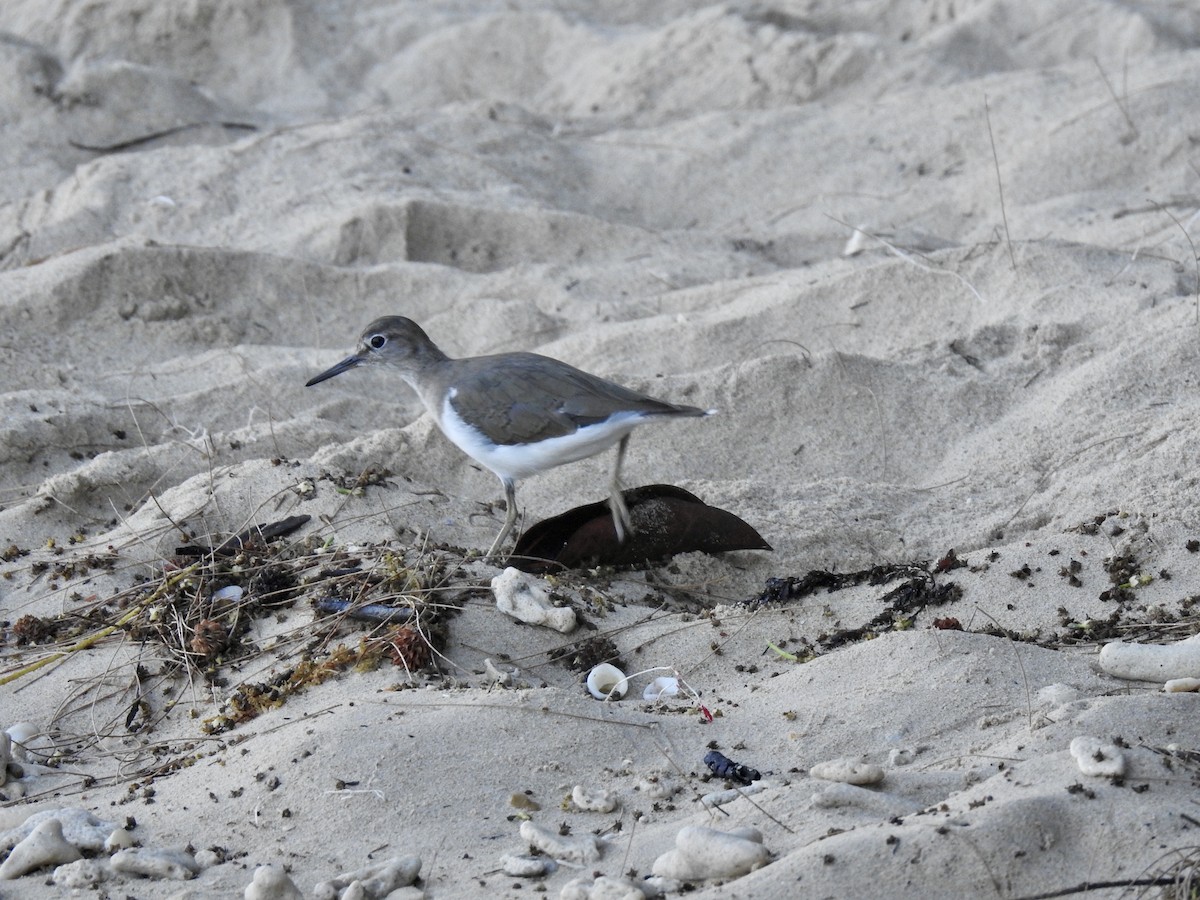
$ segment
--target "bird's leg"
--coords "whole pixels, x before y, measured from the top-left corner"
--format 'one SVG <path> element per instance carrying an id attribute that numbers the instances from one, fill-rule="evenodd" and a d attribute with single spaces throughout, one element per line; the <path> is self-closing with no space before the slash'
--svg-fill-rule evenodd
<path id="1" fill-rule="evenodd" d="M 622 487 L 620 479 L 620 472 L 630 435 L 626 434 L 619 442 L 614 466 L 610 483 L 610 490 L 609 505 L 612 512 L 615 530 L 619 542 L 624 542 L 627 533 L 634 533 L 629 512 L 623 498 Z"/>
<path id="2" fill-rule="evenodd" d="M 494 541 L 487 554 L 487 558 L 495 558 L 498 551 L 514 525 L 517 515 L 517 508 L 515 500 L 515 484 L 513 480 L 508 478 L 501 478 L 504 487 L 507 511 L 505 522 L 500 532 Z"/>

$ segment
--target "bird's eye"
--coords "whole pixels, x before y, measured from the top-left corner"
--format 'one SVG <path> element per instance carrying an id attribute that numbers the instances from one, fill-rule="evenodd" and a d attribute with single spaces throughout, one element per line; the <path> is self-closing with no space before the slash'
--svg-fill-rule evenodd
<path id="1" fill-rule="evenodd" d="M 368 340 L 368 344 L 372 349 L 379 350 L 383 348 L 387 342 L 387 338 L 383 335 L 379 334 L 374 334 Z"/>

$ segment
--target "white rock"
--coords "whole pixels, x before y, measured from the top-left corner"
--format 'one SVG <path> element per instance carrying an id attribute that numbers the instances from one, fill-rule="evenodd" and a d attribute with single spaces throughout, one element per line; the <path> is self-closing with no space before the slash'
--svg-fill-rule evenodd
<path id="1" fill-rule="evenodd" d="M 894 748 L 889 751 L 888 761 L 889 766 L 895 768 L 910 765 L 916 756 L 916 751 L 910 748 Z"/>
<path id="2" fill-rule="evenodd" d="M 67 842 L 82 850 L 100 851 L 104 848 L 106 840 L 118 826 L 113 823 L 100 820 L 89 811 L 77 808 L 44 810 L 27 817 L 21 825 L 0 834 L 0 853 L 13 847 L 28 836 L 41 824 L 51 819 L 59 821 L 62 827 L 62 833 Z"/>
<path id="3" fill-rule="evenodd" d="M 592 834 L 562 835 L 529 821 L 521 822 L 519 833 L 522 838 L 535 848 L 559 861 L 577 864 L 590 864 L 598 861 L 601 857 L 601 847 L 597 838 Z"/>
<path id="4" fill-rule="evenodd" d="M 80 859 L 73 862 L 60 865 L 54 870 L 52 878 L 55 884 L 61 887 L 72 889 L 82 889 L 94 887 L 109 877 L 111 871 L 105 860 L 97 859 Z"/>
<path id="5" fill-rule="evenodd" d="M 503 854 L 500 859 L 501 867 L 506 875 L 513 877 L 532 878 L 547 875 L 554 863 L 553 859 L 543 856 L 533 856 L 525 854 Z"/>
<path id="6" fill-rule="evenodd" d="M 303 896 L 282 866 L 270 864 L 260 866 L 255 870 L 252 881 L 245 889 L 243 894 L 244 900 L 303 900 Z"/>
<path id="7" fill-rule="evenodd" d="M 338 900 L 368 900 L 368 896 L 364 887 L 361 882 L 355 880 L 348 885 L 340 894 Z"/>
<path id="8" fill-rule="evenodd" d="M 583 876 L 565 884 L 559 895 L 560 900 L 645 900 L 646 896 L 644 892 L 630 881 L 622 877 L 602 876 L 592 881 Z"/>
<path id="9" fill-rule="evenodd" d="M 357 882 L 365 892 L 365 896 L 371 898 L 383 898 L 395 890 L 412 884 L 417 879 L 422 861 L 416 857 L 394 857 L 386 861 L 351 872 L 342 874 L 331 880 L 318 883 L 313 889 L 314 897 L 318 900 L 339 900 L 344 895 L 344 891 Z"/>
<path id="10" fill-rule="evenodd" d="M 709 793 L 702 796 L 701 801 L 704 806 L 710 809 L 721 806 L 734 801 L 741 797 L 751 795 L 763 791 L 767 786 L 766 782 L 759 781 L 750 785 Z"/>
<path id="11" fill-rule="evenodd" d="M 580 785 L 575 785 L 572 790 L 572 801 L 577 808 L 583 811 L 591 811 L 605 813 L 612 812 L 618 806 L 618 800 L 616 795 L 613 791 L 602 788 L 594 788 L 586 789 Z"/>
<path id="12" fill-rule="evenodd" d="M 135 848 L 121 849 L 112 856 L 110 862 L 114 871 L 146 877 L 181 880 L 191 879 L 198 873 L 199 867 L 190 853 L 183 850 L 164 848 Z"/>
<path id="13" fill-rule="evenodd" d="M 1200 678 L 1194 678 L 1189 677 L 1183 678 L 1170 679 L 1164 683 L 1164 692 L 1173 693 L 1193 692 L 1200 691 Z"/>
<path id="14" fill-rule="evenodd" d="M 497 608 L 502 612 L 525 623 L 541 625 L 566 634 L 576 627 L 576 616 L 574 610 L 568 607 L 555 607 L 544 581 L 512 567 L 508 568 L 491 580 L 491 588 L 496 598 Z"/>
<path id="15" fill-rule="evenodd" d="M 1086 775 L 1099 777 L 1123 775 L 1125 770 L 1125 757 L 1120 748 L 1113 744 L 1104 742 L 1097 738 L 1088 736 L 1080 736 L 1073 739 L 1070 744 L 1070 751 L 1082 773 Z"/>
<path id="16" fill-rule="evenodd" d="M 45 867 L 72 862 L 83 857 L 78 848 L 63 837 L 63 824 L 57 818 L 48 818 L 41 822 L 22 840 L 13 847 L 7 858 L 0 866 L 0 880 L 10 880 Z"/>
<path id="17" fill-rule="evenodd" d="M 885 772 L 880 766 L 846 758 L 842 758 L 817 763 L 810 768 L 810 775 L 819 779 L 857 785 L 877 784 L 885 778 Z"/>
<path id="18" fill-rule="evenodd" d="M 722 832 L 702 826 L 685 826 L 676 834 L 676 848 L 656 858 L 651 871 L 656 876 L 686 881 L 737 877 L 766 864 L 769 859 L 769 851 L 763 846 L 761 833 L 751 828 L 736 829 L 731 832 Z"/>
<path id="19" fill-rule="evenodd" d="M 1116 677 L 1132 680 L 1165 682 L 1169 680 L 1191 677 L 1200 677 L 1200 635 L 1193 636 L 1173 644 L 1161 645 L 1112 642 L 1102 647 L 1099 658 L 1099 666 L 1105 672 Z"/>

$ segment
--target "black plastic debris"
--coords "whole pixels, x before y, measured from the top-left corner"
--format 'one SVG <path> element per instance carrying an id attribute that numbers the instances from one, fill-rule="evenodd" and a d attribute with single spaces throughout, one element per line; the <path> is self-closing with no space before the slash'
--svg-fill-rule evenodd
<path id="1" fill-rule="evenodd" d="M 757 770 L 733 761 L 718 751 L 712 749 L 704 756 L 704 762 L 713 773 L 719 777 L 747 786 L 753 782 L 761 779 L 761 773 Z"/>

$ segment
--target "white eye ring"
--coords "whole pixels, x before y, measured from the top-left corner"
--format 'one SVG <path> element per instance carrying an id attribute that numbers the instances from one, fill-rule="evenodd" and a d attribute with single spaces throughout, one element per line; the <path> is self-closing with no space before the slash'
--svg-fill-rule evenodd
<path id="1" fill-rule="evenodd" d="M 370 336 L 367 343 L 372 349 L 379 350 L 385 346 L 387 342 L 386 336 L 380 334 L 377 334 Z"/>

